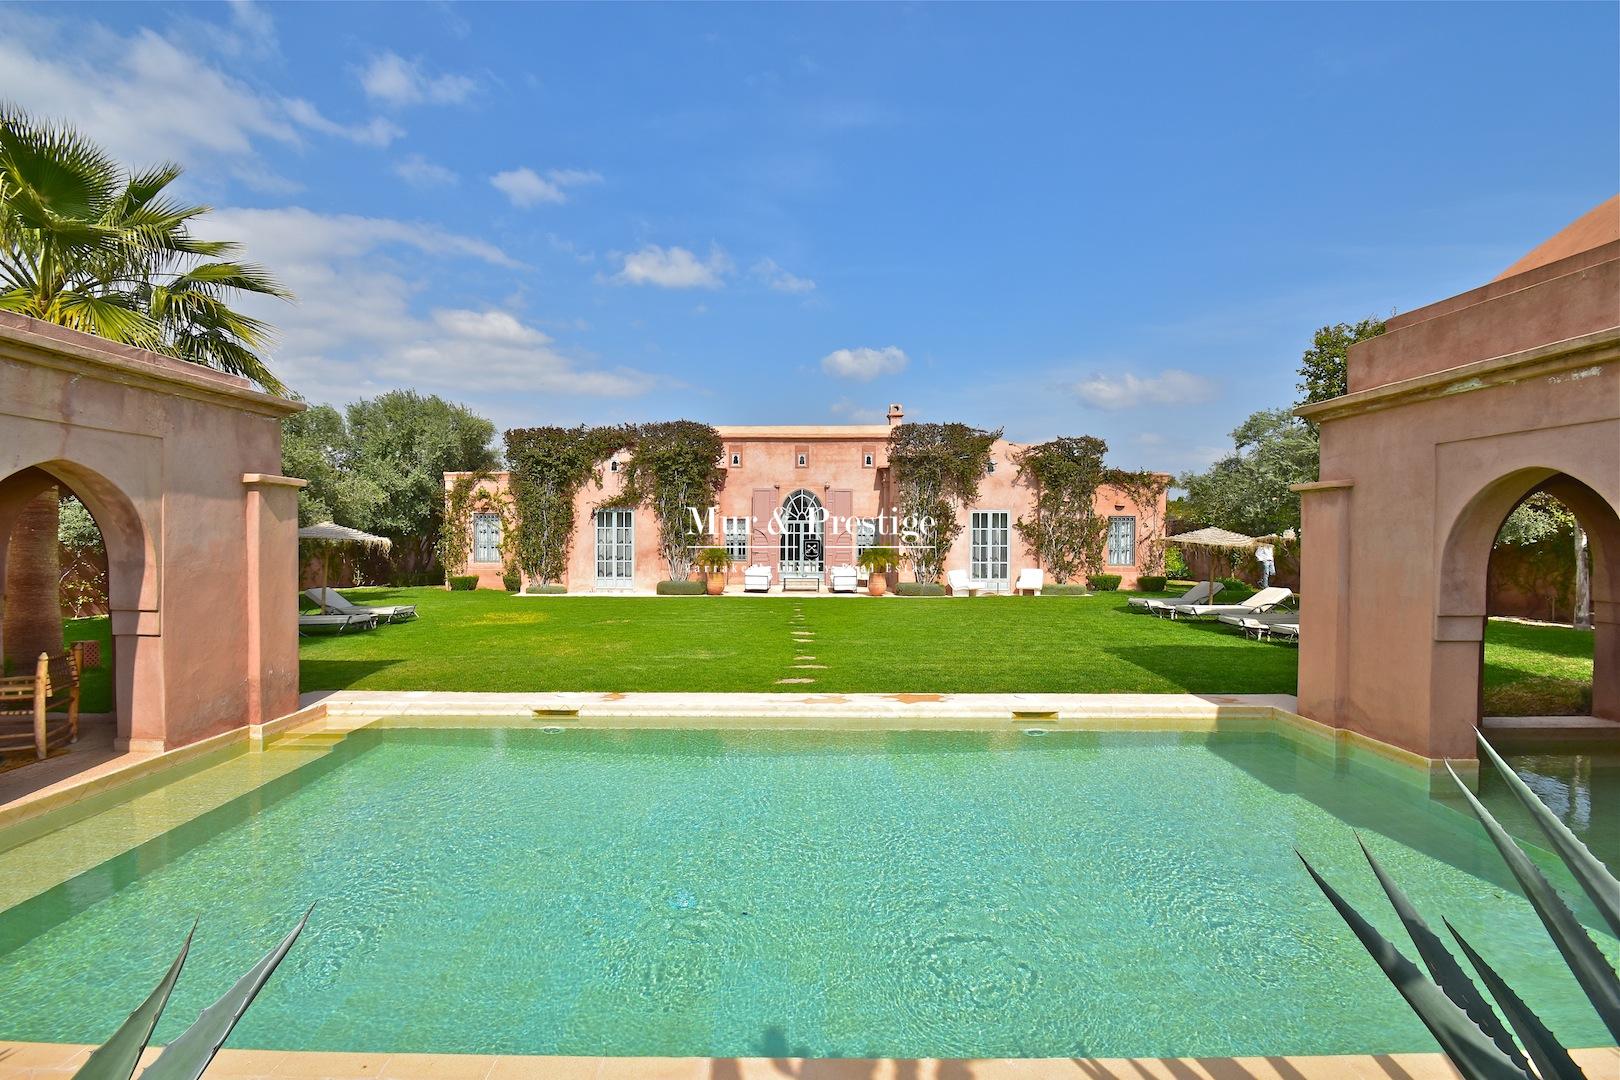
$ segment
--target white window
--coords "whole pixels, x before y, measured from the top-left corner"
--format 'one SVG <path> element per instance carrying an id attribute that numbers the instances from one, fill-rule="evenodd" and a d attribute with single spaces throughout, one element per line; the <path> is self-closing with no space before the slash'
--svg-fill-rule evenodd
<path id="1" fill-rule="evenodd" d="M 807 467 L 808 459 L 807 453 L 801 453 L 803 452 L 797 454 L 796 463 L 797 467 Z"/>
<path id="2" fill-rule="evenodd" d="M 870 468 L 874 466 L 874 454 L 870 453 L 865 453 L 863 456 L 863 467 Z"/>
<path id="3" fill-rule="evenodd" d="M 970 518 L 970 576 L 985 583 L 991 590 L 1005 590 L 1009 578 L 1010 513 L 1006 511 L 972 511 Z"/>
<path id="4" fill-rule="evenodd" d="M 473 561 L 479 563 L 496 563 L 500 561 L 501 521 L 499 514 L 487 513 L 478 513 L 473 516 L 474 546 Z"/>
<path id="5" fill-rule="evenodd" d="M 740 453 L 733 452 L 730 456 L 730 463 L 731 467 L 740 467 L 741 461 L 741 457 Z"/>
<path id="6" fill-rule="evenodd" d="M 856 555 L 857 559 L 866 550 L 877 545 L 877 524 L 875 519 L 858 519 L 855 526 Z"/>
<path id="7" fill-rule="evenodd" d="M 724 541 L 726 550 L 736 562 L 747 563 L 749 548 L 749 519 L 745 517 L 726 517 L 724 521 Z"/>
<path id="8" fill-rule="evenodd" d="M 1106 561 L 1108 565 L 1123 566 L 1135 565 L 1135 540 L 1136 520 L 1135 516 L 1110 516 L 1108 524 L 1108 531 Z"/>

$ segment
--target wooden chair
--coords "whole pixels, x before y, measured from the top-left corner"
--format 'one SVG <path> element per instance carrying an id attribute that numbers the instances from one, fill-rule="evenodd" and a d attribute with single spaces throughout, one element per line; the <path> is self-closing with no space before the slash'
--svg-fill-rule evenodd
<path id="1" fill-rule="evenodd" d="M 67 652 L 54 657 L 41 652 L 32 675 L 0 677 L 0 753 L 32 746 L 40 759 L 46 758 L 48 750 L 77 741 L 80 698 L 80 675 L 85 661 L 84 642 L 75 642 Z M 65 708 L 65 715 L 52 718 L 49 712 Z"/>

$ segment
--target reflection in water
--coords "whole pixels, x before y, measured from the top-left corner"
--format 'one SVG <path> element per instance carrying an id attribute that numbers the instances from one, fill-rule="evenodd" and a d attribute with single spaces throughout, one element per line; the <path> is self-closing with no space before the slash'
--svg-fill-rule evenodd
<path id="1" fill-rule="evenodd" d="M 1533 791 L 1609 867 L 1620 867 L 1620 754 L 1620 749 L 1561 753 L 1507 754 L 1503 757 Z M 1481 794 L 1486 805 L 1516 835 L 1544 847 L 1545 839 L 1507 790 L 1504 782 L 1488 767 L 1481 772 Z"/>

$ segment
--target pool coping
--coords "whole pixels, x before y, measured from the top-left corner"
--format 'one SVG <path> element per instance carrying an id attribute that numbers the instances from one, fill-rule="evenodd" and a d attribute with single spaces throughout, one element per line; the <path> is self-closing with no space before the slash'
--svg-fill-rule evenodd
<path id="1" fill-rule="evenodd" d="M 249 725 L 163 752 L 129 754 L 0 805 L 0 833 L 9 848 L 19 842 L 13 829 L 31 822 L 44 833 L 43 820 L 69 808 L 78 820 L 158 785 L 173 769 L 201 769 L 240 753 L 255 752 L 292 733 L 348 733 L 377 722 L 416 717 L 519 718 L 590 727 L 669 726 L 669 719 L 683 721 L 677 726 L 811 730 L 1006 730 L 1020 724 L 1070 731 L 1272 731 L 1304 751 L 1370 763 L 1392 777 L 1436 790 L 1450 790 L 1444 763 L 1351 730 L 1323 724 L 1298 714 L 1293 695 L 1093 694 L 770 693 L 546 692 L 527 693 L 347 690 L 304 694 L 299 710 L 259 725 Z M 1453 762 L 1469 784 L 1477 782 L 1477 760 Z"/>
<path id="2" fill-rule="evenodd" d="M 1391 1080 L 1458 1080 L 1460 1075 L 1439 1052 L 1315 1056 L 1277 1055 L 1218 1058 L 877 1059 L 578 1057 L 406 1054 L 224 1049 L 205 1076 L 241 1080 L 321 1077 L 331 1080 L 501 1080 L 535 1077 L 558 1080 L 781 1080 L 786 1076 L 830 1080 L 1109 1080 L 1327 1080 L 1334 1077 Z M 0 1042 L 0 1080 L 39 1080 L 70 1077 L 93 1048 L 79 1044 Z M 1592 1076 L 1613 1075 L 1620 1067 L 1620 1048 L 1602 1047 L 1572 1050 L 1576 1062 Z M 149 1050 L 142 1063 L 149 1063 L 157 1051 Z"/>

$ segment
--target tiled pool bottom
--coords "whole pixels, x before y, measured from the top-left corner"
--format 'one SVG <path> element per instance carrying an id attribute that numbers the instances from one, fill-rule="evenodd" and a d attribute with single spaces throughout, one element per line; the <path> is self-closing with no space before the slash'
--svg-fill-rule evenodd
<path id="1" fill-rule="evenodd" d="M 615 1055 L 1002 1057 L 1303 1054 L 1434 1049 L 1429 1039 L 1297 866 L 1297 846 L 1392 933 L 1394 925 L 1350 833 L 1356 826 L 1429 916 L 1449 915 L 1571 1045 L 1608 1041 L 1478 827 L 1412 785 L 1302 753 L 1274 735 L 967 732 L 839 733 L 571 729 L 550 735 L 532 728 L 362 730 L 306 764 L 0 915 L 0 1038 L 89 1042 L 104 1038 L 157 980 L 196 914 L 204 923 L 158 1041 L 168 1038 L 316 901 L 311 927 L 231 1039 L 233 1046 L 389 1052 Z"/>

